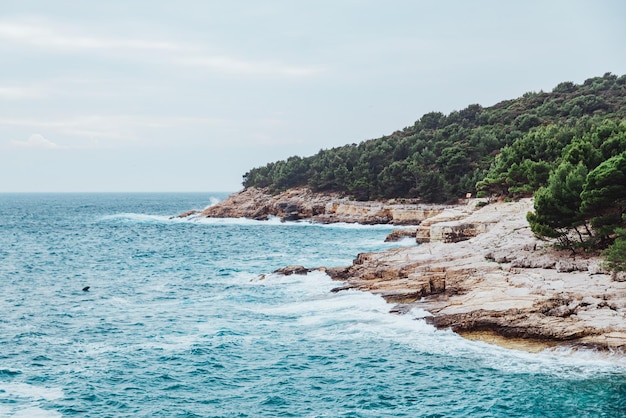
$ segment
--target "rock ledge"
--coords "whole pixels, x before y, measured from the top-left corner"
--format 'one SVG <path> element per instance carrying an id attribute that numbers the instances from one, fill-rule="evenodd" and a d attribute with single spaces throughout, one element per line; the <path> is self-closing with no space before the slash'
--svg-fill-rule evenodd
<path id="1" fill-rule="evenodd" d="M 417 238 L 423 245 L 390 250 L 384 252 L 359 254 L 352 266 L 327 269 L 328 275 L 345 283 L 340 289 L 351 288 L 379 294 L 389 302 L 401 304 L 392 310 L 404 313 L 415 306 L 433 314 L 426 319 L 439 328 L 449 328 L 462 334 L 482 334 L 546 342 L 546 346 L 554 344 L 596 348 L 622 352 L 626 351 L 626 282 L 619 281 L 602 268 L 600 258 L 555 251 L 548 243 L 535 239 L 524 217 L 532 208 L 532 199 L 525 199 L 518 202 L 490 204 L 481 208 L 464 207 L 442 212 L 435 217 L 422 221 Z"/>
<path id="2" fill-rule="evenodd" d="M 364 202 L 353 201 L 336 194 L 326 194 L 314 193 L 304 188 L 294 189 L 278 194 L 271 194 L 266 189 L 248 188 L 231 195 L 225 200 L 198 213 L 190 211 L 180 215 L 180 217 L 247 218 L 258 220 L 266 220 L 271 217 L 278 217 L 284 221 L 310 220 L 314 222 L 325 223 L 345 222 L 350 223 L 373 224 L 416 225 L 423 220 L 431 217 L 445 210 L 449 206 L 420 204 L 415 202 L 405 203 L 390 200 L 386 201 Z"/>

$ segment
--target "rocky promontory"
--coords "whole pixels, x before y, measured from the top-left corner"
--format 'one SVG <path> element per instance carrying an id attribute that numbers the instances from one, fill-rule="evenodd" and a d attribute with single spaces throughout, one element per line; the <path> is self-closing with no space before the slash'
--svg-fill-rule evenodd
<path id="1" fill-rule="evenodd" d="M 266 220 L 271 217 L 277 217 L 284 221 L 293 221 L 305 219 L 321 223 L 334 223 L 338 222 L 372 224 L 417 225 L 423 220 L 431 217 L 445 210 L 449 206 L 420 204 L 416 202 L 405 202 L 393 200 L 377 202 L 363 202 L 351 200 L 336 194 L 324 194 L 314 193 L 307 189 L 303 188 L 292 189 L 282 193 L 274 194 L 265 189 L 247 188 L 239 192 L 233 194 L 223 201 L 207 208 L 200 212 L 187 212 L 178 216 L 185 217 L 190 216 L 216 218 L 246 218 L 258 220 Z"/>
<path id="2" fill-rule="evenodd" d="M 439 328 L 451 329 L 469 337 L 489 340 L 493 337 L 552 345 L 600 348 L 622 352 L 626 349 L 626 283 L 623 276 L 604 271 L 600 257 L 555 250 L 550 242 L 541 241 L 534 237 L 526 220 L 526 213 L 533 210 L 532 199 L 525 199 L 515 202 L 489 203 L 473 199 L 454 206 L 421 205 L 415 202 L 355 202 L 340 196 L 316 194 L 304 189 L 292 190 L 275 196 L 258 189 L 246 189 L 221 203 L 190 216 L 267 218 L 273 215 L 285 220 L 309 219 L 318 222 L 357 222 L 365 224 L 382 223 L 418 226 L 409 232 L 420 245 L 358 255 L 351 266 L 323 268 L 332 278 L 342 282 L 334 291 L 356 289 L 378 294 L 394 305 L 393 312 L 405 312 L 413 308 L 421 308 L 430 314 L 427 320 Z M 296 266 L 290 266 L 278 272 L 284 274 L 304 274 L 312 269 Z"/>
<path id="3" fill-rule="evenodd" d="M 427 320 L 439 328 L 449 328 L 462 334 L 506 337 L 534 342 L 541 341 L 549 345 L 585 346 L 623 352 L 626 348 L 626 282 L 620 281 L 621 277 L 604 270 L 600 257 L 555 250 L 551 244 L 534 238 L 525 219 L 526 212 L 533 210 L 531 198 L 516 202 L 491 204 L 477 208 L 474 202 L 446 210 L 420 224 L 417 238 L 421 245 L 390 250 L 378 253 L 360 253 L 351 266 L 328 269 L 330 276 L 345 283 L 335 290 L 356 289 L 379 294 L 389 302 L 397 304 L 394 310 L 400 312 L 419 307 L 431 313 Z"/>

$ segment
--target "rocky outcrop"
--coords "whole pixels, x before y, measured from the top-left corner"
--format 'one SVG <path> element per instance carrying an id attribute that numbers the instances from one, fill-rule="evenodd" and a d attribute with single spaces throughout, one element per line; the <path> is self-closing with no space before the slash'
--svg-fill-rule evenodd
<path id="1" fill-rule="evenodd" d="M 491 224 L 487 223 L 470 223 L 456 223 L 449 225 L 439 224 L 431 226 L 429 236 L 431 241 L 441 241 L 447 243 L 454 243 L 470 239 L 488 230 Z"/>
<path id="2" fill-rule="evenodd" d="M 444 210 L 435 216 L 426 219 L 417 227 L 416 236 L 416 241 L 420 243 L 435 242 L 454 243 L 470 239 L 489 230 L 495 221 L 484 216 L 481 211 L 477 211 L 477 209 L 484 206 L 477 203 L 485 203 L 484 201 L 475 199 L 469 199 L 465 205 L 461 205 Z"/>
<path id="3" fill-rule="evenodd" d="M 619 272 L 612 272 L 612 276 L 611 276 L 614 281 L 622 282 L 626 282 L 626 273 L 625 271 L 621 271 Z"/>
<path id="4" fill-rule="evenodd" d="M 417 228 L 404 228 L 402 229 L 393 230 L 385 239 L 385 242 L 396 242 L 406 238 L 410 238 L 414 239 L 416 238 Z"/>
<path id="5" fill-rule="evenodd" d="M 186 213 L 178 216 L 191 216 L 221 218 L 248 218 L 258 220 L 266 220 L 271 217 L 278 217 L 284 221 L 293 221 L 305 219 L 321 223 L 333 223 L 338 222 L 372 224 L 416 225 L 424 219 L 434 216 L 444 210 L 447 206 L 410 203 L 405 203 L 394 201 L 359 202 L 350 200 L 337 194 L 326 194 L 314 193 L 307 189 L 292 189 L 279 194 L 271 194 L 266 189 L 248 188 L 231 195 L 225 200 L 198 213 Z"/>
<path id="6" fill-rule="evenodd" d="M 384 252 L 359 254 L 351 266 L 329 269 L 327 273 L 344 284 L 334 290 L 357 289 L 381 295 L 389 302 L 399 304 L 391 311 L 404 312 L 414 307 L 424 309 L 432 315 L 426 319 L 439 328 L 450 328 L 464 335 L 468 333 L 490 335 L 578 346 L 587 346 L 622 351 L 626 350 L 626 282 L 604 270 L 599 258 L 555 251 L 549 243 L 536 240 L 528 226 L 524 216 L 532 209 L 532 201 L 527 199 L 518 202 L 491 204 L 481 208 L 462 207 L 446 211 L 421 223 L 420 228 L 428 227 L 430 239 L 422 245 L 390 250 Z"/>
<path id="7" fill-rule="evenodd" d="M 313 271 L 313 269 L 305 268 L 304 266 L 298 265 L 290 265 L 292 266 L 288 266 L 275 270 L 274 273 L 275 273 L 287 276 L 295 274 L 300 274 L 300 275 L 309 273 L 309 272 Z"/>
<path id="8" fill-rule="evenodd" d="M 350 267 L 319 268 L 343 283 L 332 291 L 356 289 L 379 294 L 394 305 L 392 312 L 407 312 L 415 306 L 429 312 L 428 321 L 440 328 L 449 328 L 464 335 L 505 338 L 509 340 L 538 341 L 575 346 L 587 346 L 620 351 L 626 350 L 626 273 L 610 273 L 604 269 L 600 258 L 555 251 L 550 244 L 536 239 L 530 230 L 525 218 L 527 212 L 532 210 L 532 201 L 528 199 L 507 203 L 494 203 L 478 207 L 475 199 L 454 207 L 411 204 L 396 202 L 354 202 L 337 195 L 319 195 L 304 189 L 293 190 L 277 195 L 251 188 L 231 196 L 224 202 L 188 216 L 224 217 L 263 219 L 276 216 L 284 220 L 308 219 L 318 222 L 343 222 L 407 224 L 419 225 L 408 233 L 421 245 L 394 249 L 378 253 L 360 253 Z M 300 266 L 289 266 L 276 272 L 282 274 L 305 274 L 313 270 Z"/>

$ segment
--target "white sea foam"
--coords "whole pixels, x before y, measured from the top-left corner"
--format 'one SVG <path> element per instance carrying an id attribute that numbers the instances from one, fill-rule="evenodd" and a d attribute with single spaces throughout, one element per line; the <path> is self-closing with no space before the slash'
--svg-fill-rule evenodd
<path id="1" fill-rule="evenodd" d="M 404 315 L 396 315 L 388 312 L 392 306 L 384 301 L 382 297 L 363 292 L 351 290 L 330 294 L 328 289 L 339 285 L 322 272 L 313 272 L 306 276 L 285 276 L 268 275 L 264 285 L 291 286 L 289 293 L 303 296 L 293 301 L 263 308 L 266 314 L 295 319 L 297 326 L 306 329 L 311 337 L 324 340 L 379 339 L 389 340 L 404 344 L 419 352 L 467 359 L 477 364 L 512 374 L 525 373 L 555 375 L 562 378 L 579 379 L 614 373 L 626 374 L 626 358 L 590 350 L 551 350 L 535 353 L 508 349 L 478 341 L 470 341 L 450 331 L 436 329 L 422 319 L 430 314 L 422 309 L 415 309 Z"/>
<path id="2" fill-rule="evenodd" d="M 207 209 L 217 204 L 223 200 L 221 199 L 213 196 L 209 198 L 209 204 L 203 209 Z"/>
<path id="3" fill-rule="evenodd" d="M 117 214 L 107 215 L 102 217 L 101 220 L 106 221 L 121 221 L 139 223 L 152 223 L 175 222 L 182 222 L 182 219 L 178 218 L 172 218 L 167 216 L 161 215 L 142 214 L 132 213 L 119 213 Z"/>
<path id="4" fill-rule="evenodd" d="M 136 223 L 192 223 L 208 225 L 229 225 L 252 226 L 275 226 L 280 225 L 294 227 L 307 227 L 331 229 L 337 229 L 356 230 L 361 229 L 391 231 L 397 229 L 401 229 L 410 228 L 410 226 L 402 226 L 387 224 L 376 224 L 372 225 L 366 224 L 338 222 L 326 224 L 314 222 L 309 220 L 289 221 L 284 221 L 279 217 L 271 216 L 266 220 L 257 220 L 243 217 L 239 218 L 210 218 L 192 215 L 188 217 L 181 218 L 176 216 L 132 213 L 118 213 L 101 217 L 101 221 L 116 221 Z M 394 243 L 397 246 L 403 246 L 414 245 L 415 241 L 410 238 L 406 238 Z"/>
<path id="5" fill-rule="evenodd" d="M 23 409 L 13 408 L 4 408 L 0 407 L 0 416 L 9 416 L 13 418 L 55 418 L 64 416 L 60 412 L 45 410 L 38 407 L 28 407 Z"/>
<path id="6" fill-rule="evenodd" d="M 337 222 L 339 223 L 319 224 L 311 223 L 311 225 L 318 226 L 323 228 L 336 229 L 378 229 L 385 230 L 402 229 L 407 227 L 402 226 L 398 226 L 390 224 L 374 224 L 374 225 L 355 223 L 349 223 Z"/>
<path id="7" fill-rule="evenodd" d="M 211 225 L 240 225 L 247 226 L 251 225 L 258 226 L 264 225 L 269 226 L 273 226 L 287 223 L 281 222 L 280 218 L 271 218 L 265 221 L 246 218 L 217 218 L 195 217 L 189 218 L 183 218 L 183 221 L 186 221 L 200 224 Z"/>
<path id="8" fill-rule="evenodd" d="M 389 242 L 387 242 L 384 244 L 390 247 L 405 247 L 416 246 L 417 244 L 415 238 L 407 237 L 403 237 L 405 238 L 402 238 L 397 241 Z"/>
<path id="9" fill-rule="evenodd" d="M 274 226 L 278 225 L 298 227 L 308 227 L 332 229 L 372 229 L 389 230 L 410 228 L 406 226 L 399 226 L 388 224 L 377 224 L 373 225 L 354 223 L 346 223 L 340 222 L 327 224 L 314 222 L 309 220 L 289 221 L 284 221 L 279 217 L 271 216 L 266 220 L 258 220 L 247 218 L 216 218 L 196 217 L 192 216 L 187 218 L 177 218 L 190 222 L 213 225 L 215 224 L 224 225 L 259 225 Z"/>
<path id="10" fill-rule="evenodd" d="M 51 388 L 36 386 L 24 383 L 0 383 L 0 399 L 8 397 L 9 398 L 26 398 L 36 400 L 54 400 L 62 398 L 64 394 L 61 388 Z"/>

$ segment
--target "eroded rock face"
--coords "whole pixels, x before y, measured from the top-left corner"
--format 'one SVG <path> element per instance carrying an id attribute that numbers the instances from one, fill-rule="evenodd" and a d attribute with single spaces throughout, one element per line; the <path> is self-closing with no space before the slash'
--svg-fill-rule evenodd
<path id="1" fill-rule="evenodd" d="M 416 247 L 389 250 L 384 252 L 360 254 L 349 267 L 329 269 L 327 273 L 344 283 L 337 291 L 349 288 L 367 291 L 380 295 L 392 303 L 403 304 L 391 310 L 402 313 L 413 307 L 419 307 L 431 313 L 430 322 L 439 327 L 461 332 L 488 332 L 506 337 L 549 341 L 567 345 L 596 347 L 614 350 L 626 350 L 626 283 L 622 277 L 604 271 L 598 258 L 583 256 L 574 257 L 568 252 L 557 252 L 547 243 L 539 241 L 534 237 L 525 220 L 526 213 L 533 208 L 529 199 L 518 202 L 488 205 L 480 209 L 448 211 L 425 221 L 417 228 L 427 228 L 436 238 Z M 452 237 L 432 231 L 458 231 L 463 232 Z"/>
<path id="2" fill-rule="evenodd" d="M 454 243 L 470 239 L 482 233 L 487 231 L 489 227 L 489 223 L 456 223 L 451 225 L 436 225 L 431 226 L 429 236 L 431 241 L 441 241 L 447 243 Z"/>
<path id="3" fill-rule="evenodd" d="M 620 272 L 612 272 L 611 276 L 614 281 L 621 282 L 626 282 L 626 272 L 622 271 Z"/>
<path id="4" fill-rule="evenodd" d="M 415 228 L 403 228 L 405 229 L 400 229 L 392 231 L 385 239 L 385 242 L 396 242 L 401 240 L 405 238 L 410 238 L 415 239 L 417 231 Z"/>
<path id="5" fill-rule="evenodd" d="M 314 193 L 307 189 L 292 189 L 276 195 L 270 194 L 267 190 L 252 188 L 248 188 L 229 196 L 226 200 L 206 209 L 199 214 L 192 214 L 193 216 L 223 218 L 239 218 L 243 217 L 258 220 L 266 220 L 270 217 L 278 217 L 284 221 L 293 221 L 305 219 L 321 223 L 345 222 L 350 223 L 375 224 L 417 225 L 424 219 L 436 215 L 447 207 L 439 205 L 425 205 L 397 203 L 392 201 L 378 202 L 362 202 L 352 201 L 335 194 L 324 194 Z"/>

